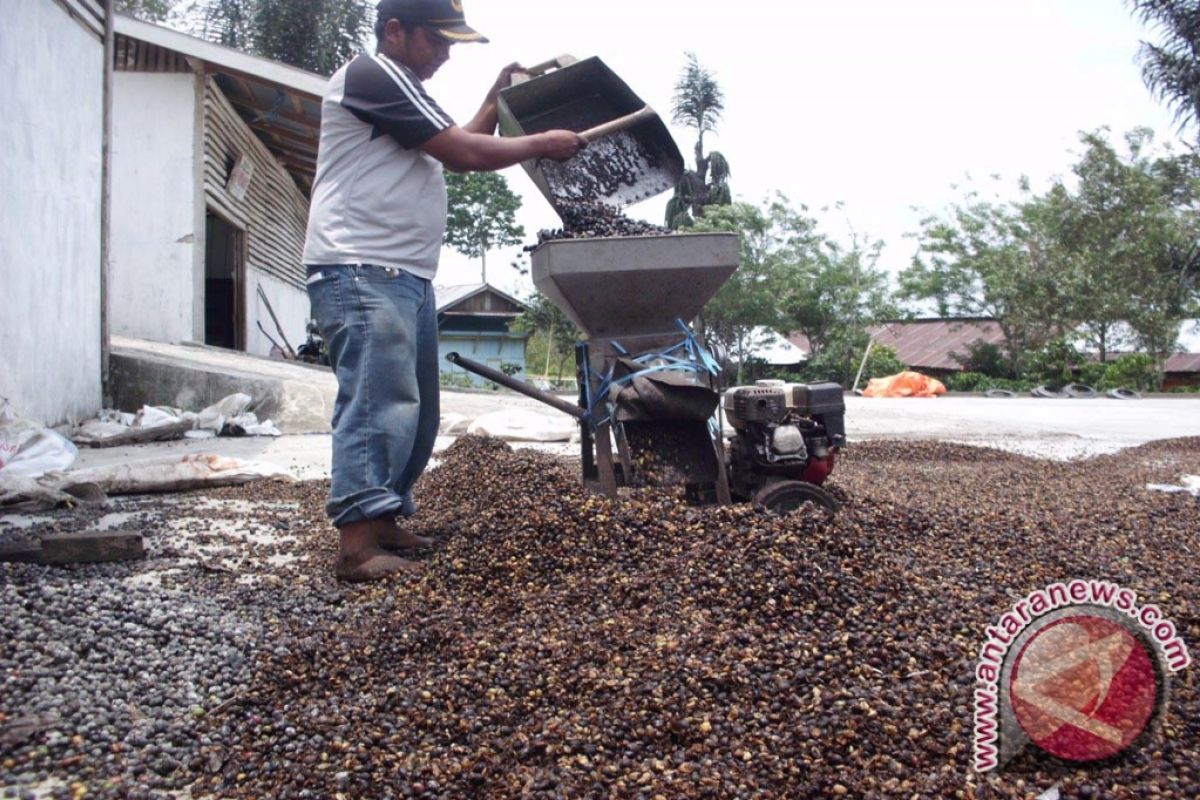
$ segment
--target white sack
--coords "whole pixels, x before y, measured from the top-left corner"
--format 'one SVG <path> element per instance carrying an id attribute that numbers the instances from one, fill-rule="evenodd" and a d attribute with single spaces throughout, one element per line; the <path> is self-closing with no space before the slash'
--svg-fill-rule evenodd
<path id="1" fill-rule="evenodd" d="M 5 403 L 0 409 L 0 473 L 10 476 L 19 476 L 35 478 L 49 471 L 67 469 L 74 461 L 78 452 L 74 444 L 60 434 L 37 423 L 20 417 Z"/>
<path id="2" fill-rule="evenodd" d="M 130 494 L 175 491 L 214 486 L 238 485 L 261 479 L 295 480 L 286 469 L 267 462 L 254 462 L 208 454 L 191 454 L 184 456 L 171 456 L 71 471 L 52 476 L 65 484 L 82 483 L 95 484 L 108 494 Z"/>
<path id="3" fill-rule="evenodd" d="M 514 408 L 488 413 L 477 418 L 469 425 L 467 433 L 492 436 L 509 441 L 559 442 L 569 442 L 577 430 L 578 424 L 575 419 L 565 414 L 543 414 L 523 409 Z"/>

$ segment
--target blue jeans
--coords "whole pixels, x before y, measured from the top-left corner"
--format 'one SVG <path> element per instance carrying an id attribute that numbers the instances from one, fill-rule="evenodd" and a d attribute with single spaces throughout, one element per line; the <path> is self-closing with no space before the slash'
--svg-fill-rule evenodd
<path id="1" fill-rule="evenodd" d="M 404 271 L 363 264 L 357 265 L 308 265 L 308 287 L 313 316 L 325 342 L 339 386 L 333 417 L 332 486 L 326 509 L 335 526 L 372 519 L 415 513 L 410 491 L 430 459 L 439 426 L 439 380 L 436 305 L 432 283 Z"/>

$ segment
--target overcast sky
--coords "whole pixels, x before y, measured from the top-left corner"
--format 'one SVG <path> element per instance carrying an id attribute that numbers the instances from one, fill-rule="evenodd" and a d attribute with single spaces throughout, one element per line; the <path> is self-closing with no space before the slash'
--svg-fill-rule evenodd
<path id="1" fill-rule="evenodd" d="M 727 4 L 674 0 L 607 0 L 586 3 L 543 0 L 465 0 L 467 21 L 491 39 L 488 45 L 455 45 L 448 62 L 426 87 L 461 124 L 470 118 L 498 70 L 511 60 L 530 65 L 562 53 L 600 57 L 669 123 L 672 90 L 690 50 L 714 73 L 726 97 L 725 119 L 705 143 L 729 159 L 735 198 L 757 203 L 777 190 L 810 209 L 828 235 L 840 237 L 852 228 L 887 242 L 882 264 L 892 273 L 908 265 L 916 245 L 903 235 L 916 230 L 923 211 L 940 211 L 960 196 L 953 187 L 969 175 L 985 185 L 997 174 L 1006 197 L 1016 197 L 1018 177 L 1028 175 L 1039 189 L 1053 176 L 1067 174 L 1079 150 L 1078 132 L 1108 126 L 1118 135 L 1135 126 L 1153 127 L 1160 142 L 1177 141 L 1170 114 L 1144 87 L 1135 57 L 1142 38 L 1153 38 L 1121 0 L 777 0 Z M 531 242 L 539 228 L 556 226 L 557 218 L 521 168 L 504 171 L 525 202 L 519 216 Z M 533 288 L 508 266 L 518 248 L 509 248 L 489 256 L 488 280 L 523 295 Z M 438 284 L 478 282 L 479 265 L 446 249 Z M 630 215 L 659 223 L 667 195 L 631 208 Z M 671 127 L 682 154 L 690 161 L 694 132 Z"/>

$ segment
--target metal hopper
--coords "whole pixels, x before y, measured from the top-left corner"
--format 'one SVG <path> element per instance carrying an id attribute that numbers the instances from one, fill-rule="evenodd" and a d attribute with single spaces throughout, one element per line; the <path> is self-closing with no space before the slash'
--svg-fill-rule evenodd
<path id="1" fill-rule="evenodd" d="M 703 233 L 632 237 L 554 240 L 539 245 L 531 254 L 533 283 L 593 340 L 678 333 L 678 319 L 688 323 L 698 315 L 707 301 L 723 286 L 738 266 L 738 236 L 733 233 Z"/>
<path id="2" fill-rule="evenodd" d="M 544 196 L 556 207 L 561 201 L 601 202 L 621 208 L 675 188 L 683 173 L 683 159 L 663 121 L 607 66 L 596 57 L 578 61 L 570 56 L 562 56 L 514 75 L 514 84 L 501 91 L 498 100 L 499 127 L 504 136 L 519 136 L 555 129 L 573 130 L 589 140 L 589 146 L 564 163 L 543 159 L 526 161 L 522 165 Z"/>

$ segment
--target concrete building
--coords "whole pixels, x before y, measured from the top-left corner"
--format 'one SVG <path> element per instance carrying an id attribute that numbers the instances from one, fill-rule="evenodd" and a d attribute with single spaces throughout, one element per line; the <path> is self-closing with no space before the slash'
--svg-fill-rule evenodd
<path id="1" fill-rule="evenodd" d="M 6 351 L 0 359 L 0 393 L 23 415 L 51 423 L 96 412 L 101 402 L 101 207 L 103 104 L 103 17 L 98 5 L 90 0 L 7 0 L 0 30 L 0 69 L 5 77 L 5 112 L 0 118 L 0 184 L 5 188 L 0 202 L 0 338 Z"/>
<path id="2" fill-rule="evenodd" d="M 446 354 L 454 352 L 502 371 L 508 370 L 515 374 L 524 372 L 528 334 L 510 330 L 510 324 L 527 309 L 522 302 L 487 283 L 436 287 L 439 334 L 439 362 L 442 372 L 451 376 L 455 380 L 481 387 L 490 385 L 487 381 L 445 361 Z"/>
<path id="3" fill-rule="evenodd" d="M 309 309 L 301 257 L 319 135 L 321 96 L 327 82 L 323 77 L 120 15 L 116 21 L 113 153 L 111 293 L 109 304 L 113 334 L 171 343 L 192 341 L 266 356 L 280 336 L 268 310 L 268 303 L 293 347 L 303 340 Z"/>
<path id="4" fill-rule="evenodd" d="M 6 301 L 0 329 L 7 353 L 0 361 L 0 393 L 23 415 L 51 424 L 94 414 L 102 405 L 103 321 L 111 334 L 167 343 L 201 343 L 266 355 L 279 335 L 267 307 L 268 302 L 293 347 L 303 340 L 309 312 L 301 257 L 311 183 L 315 168 L 324 78 L 117 14 L 114 23 L 112 117 L 108 164 L 112 196 L 106 207 L 103 194 L 105 83 L 104 13 L 97 0 L 8 0 L 0 33 L 0 65 L 7 77 L 7 112 L 0 120 L 0 180 L 6 188 L 0 209 L 0 295 Z M 102 241 L 110 242 L 107 293 L 102 285 Z"/>

